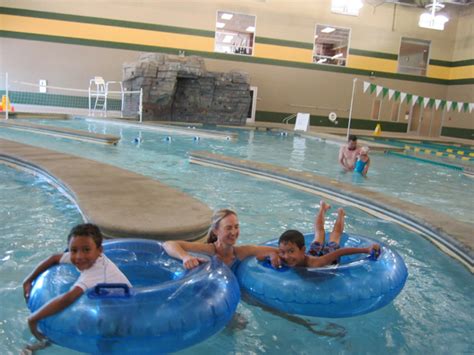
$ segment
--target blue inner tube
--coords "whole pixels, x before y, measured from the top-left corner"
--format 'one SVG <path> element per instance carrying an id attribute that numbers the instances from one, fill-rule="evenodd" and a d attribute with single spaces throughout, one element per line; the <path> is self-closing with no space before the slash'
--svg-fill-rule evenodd
<path id="1" fill-rule="evenodd" d="M 46 318 L 39 322 L 40 330 L 56 344 L 76 350 L 89 353 L 129 353 L 133 354 L 162 353 L 174 352 L 198 343 L 219 331 L 227 324 L 233 315 L 240 299 L 239 286 L 233 272 L 218 260 L 200 254 L 209 261 L 190 271 L 184 271 L 181 262 L 168 256 L 158 242 L 149 240 L 125 239 L 104 242 L 104 252 L 126 275 L 134 287 L 128 292 L 96 292 L 92 289 L 82 296 L 72 305 L 56 315 Z M 80 274 L 72 265 L 60 264 L 49 269 L 38 277 L 35 281 L 28 304 L 29 309 L 33 312 L 53 298 L 69 290 Z"/>
<path id="2" fill-rule="evenodd" d="M 344 233 L 341 239 L 340 247 L 365 247 L 375 243 L 380 243 L 382 252 L 378 259 L 374 260 L 365 254 L 358 254 L 342 257 L 338 265 L 320 268 L 306 268 L 302 267 L 292 268 L 284 267 L 278 270 L 273 269 L 269 263 L 259 262 L 254 258 L 247 258 L 240 265 L 236 273 L 240 284 L 243 291 L 262 304 L 286 313 L 310 316 L 335 318 L 355 316 L 371 312 L 388 304 L 398 295 L 403 288 L 408 275 L 406 265 L 399 254 L 382 243 L 368 238 Z M 315 234 L 305 234 L 306 250 L 308 250 Z M 278 247 L 278 239 L 265 243 L 265 245 Z"/>

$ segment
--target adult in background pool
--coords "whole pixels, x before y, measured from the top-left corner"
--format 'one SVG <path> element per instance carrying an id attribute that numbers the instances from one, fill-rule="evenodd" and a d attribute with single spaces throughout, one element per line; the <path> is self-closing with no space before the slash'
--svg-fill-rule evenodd
<path id="1" fill-rule="evenodd" d="M 216 255 L 225 264 L 235 271 L 240 261 L 248 257 L 264 258 L 275 254 L 276 248 L 266 246 L 248 245 L 237 246 L 235 245 L 240 234 L 240 227 L 237 213 L 230 209 L 220 209 L 214 213 L 208 234 L 207 243 L 180 241 L 166 241 L 163 246 L 166 252 L 171 256 L 182 260 L 183 264 L 186 269 L 191 269 L 197 266 L 206 260 L 189 254 L 189 252 L 203 253 L 209 255 Z"/>
<path id="2" fill-rule="evenodd" d="M 356 160 L 360 152 L 361 147 L 357 146 L 357 137 L 354 135 L 349 135 L 347 144 L 340 147 L 339 154 L 339 162 L 345 171 L 353 171 L 355 166 Z"/>

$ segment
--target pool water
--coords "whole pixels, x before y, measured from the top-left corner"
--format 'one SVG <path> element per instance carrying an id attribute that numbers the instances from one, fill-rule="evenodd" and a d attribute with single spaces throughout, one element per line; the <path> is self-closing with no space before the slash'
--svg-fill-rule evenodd
<path id="1" fill-rule="evenodd" d="M 472 353 L 474 345 L 471 335 L 474 324 L 471 314 L 474 304 L 471 296 L 474 292 L 473 276 L 459 263 L 444 254 L 422 237 L 397 225 L 371 216 L 353 207 L 346 207 L 346 231 L 375 238 L 391 246 L 401 254 L 408 267 L 409 277 L 403 291 L 391 304 L 375 312 L 355 318 L 331 319 L 281 316 L 246 302 L 241 302 L 238 309 L 239 315 L 225 330 L 202 343 L 179 353 L 184 354 L 290 353 L 311 354 L 317 352 L 348 353 Z M 295 144 L 292 138 L 255 132 L 252 139 L 249 131 L 241 134 L 241 140 L 254 140 L 256 145 L 213 140 L 192 141 L 192 137 L 173 136 L 171 144 L 164 141 L 165 135 L 147 131 L 142 132 L 143 142 L 140 146 L 131 142 L 139 134 L 136 130 L 107 126 L 107 132 L 114 131 L 123 135 L 122 143 L 115 147 L 49 137 L 5 129 L 0 131 L 2 137 L 95 159 L 138 172 L 180 188 L 208 204 L 211 208 L 232 207 L 238 212 L 241 224 L 241 235 L 239 243 L 259 243 L 275 237 L 288 228 L 311 231 L 319 200 L 316 196 L 293 190 L 286 187 L 231 172 L 190 164 L 186 153 L 197 148 L 256 160 L 272 153 L 298 157 L 286 163 L 304 167 L 301 155 L 307 160 L 324 155 L 324 149 L 330 150 L 328 144 L 305 140 L 306 149 L 289 149 Z M 2 304 L 0 311 L 0 354 L 17 354 L 22 345 L 31 339 L 25 320 L 28 314 L 22 295 L 21 280 L 42 260 L 52 253 L 62 251 L 66 243 L 65 238 L 71 226 L 81 221 L 81 217 L 74 205 L 53 188 L 40 179 L 0 164 L 0 232 L 4 242 L 0 246 L 0 277 Z M 336 218 L 336 209 L 341 206 L 330 201 L 333 207 L 327 217 L 326 228 L 331 229 Z M 75 352 L 56 346 L 43 351 L 49 354 L 71 354 Z M 373 182 L 368 179 L 360 182 L 364 185 Z M 341 174 L 338 178 L 352 180 Z"/>
<path id="2" fill-rule="evenodd" d="M 162 179 L 168 177 L 167 184 L 186 190 L 194 179 L 193 170 L 184 159 L 191 150 L 203 150 L 250 160 L 269 163 L 303 171 L 308 171 L 340 181 L 383 193 L 448 214 L 453 218 L 471 224 L 474 218 L 472 207 L 474 199 L 474 179 L 464 176 L 461 171 L 382 153 L 371 153 L 371 165 L 367 179 L 358 174 L 344 173 L 337 162 L 339 146 L 335 144 L 297 136 L 281 136 L 279 132 L 260 132 L 241 130 L 232 130 L 240 135 L 238 142 L 208 139 L 194 141 L 192 136 L 173 135 L 171 143 L 166 140 L 170 133 L 160 133 L 124 127 L 120 125 L 76 119 L 77 120 L 33 120 L 39 123 L 85 130 L 96 133 L 113 134 L 122 137 L 118 147 L 105 147 L 98 145 L 89 145 L 86 149 L 78 142 L 71 142 L 71 140 L 46 138 L 40 134 L 33 138 L 30 134 L 6 129 L 6 136 L 0 130 L 0 136 L 6 138 L 11 135 L 20 141 L 71 153 L 119 166 Z M 137 145 L 133 142 L 136 137 L 142 137 L 142 143 Z M 160 157 L 159 168 L 155 161 L 156 155 Z M 129 166 L 127 162 L 134 162 L 134 166 Z M 214 169 L 211 174 L 213 179 L 215 174 Z M 185 178 L 189 176 L 191 180 Z"/>

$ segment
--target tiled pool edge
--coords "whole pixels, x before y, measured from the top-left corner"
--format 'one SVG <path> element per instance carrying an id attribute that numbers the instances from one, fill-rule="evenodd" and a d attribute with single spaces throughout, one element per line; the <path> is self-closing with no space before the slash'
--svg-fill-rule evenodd
<path id="1" fill-rule="evenodd" d="M 370 211 L 376 212 L 416 231 L 424 236 L 449 255 L 457 259 L 474 274 L 474 243 L 471 236 L 474 228 L 466 223 L 456 221 L 449 217 L 436 211 L 408 202 L 397 199 L 380 193 L 344 183 L 307 172 L 296 171 L 274 165 L 245 160 L 200 151 L 190 153 L 190 162 L 228 169 L 242 173 L 273 180 L 293 187 L 305 189 L 317 194 L 323 194 L 349 202 L 358 207 L 362 207 Z"/>

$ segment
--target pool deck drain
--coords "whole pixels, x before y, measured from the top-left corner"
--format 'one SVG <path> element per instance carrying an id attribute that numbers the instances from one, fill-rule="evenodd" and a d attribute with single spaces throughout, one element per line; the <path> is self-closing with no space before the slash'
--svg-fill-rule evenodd
<path id="1" fill-rule="evenodd" d="M 456 220 L 449 216 L 433 210 L 377 192 L 304 171 L 297 171 L 287 168 L 265 163 L 239 159 L 227 156 L 200 151 L 192 151 L 190 155 L 190 162 L 230 170 L 278 182 L 291 187 L 342 201 L 351 204 L 368 212 L 393 221 L 419 233 L 428 239 L 449 255 L 463 263 L 474 274 L 474 254 L 473 225 Z"/>
<path id="2" fill-rule="evenodd" d="M 110 237 L 143 238 L 162 240 L 172 240 L 176 239 L 195 240 L 204 236 L 208 230 L 212 212 L 207 205 L 184 193 L 150 178 L 139 174 L 95 161 L 34 146 L 19 143 L 0 138 L 0 161 L 37 173 L 56 185 L 78 206 L 85 220 L 99 225 L 104 234 Z"/>

